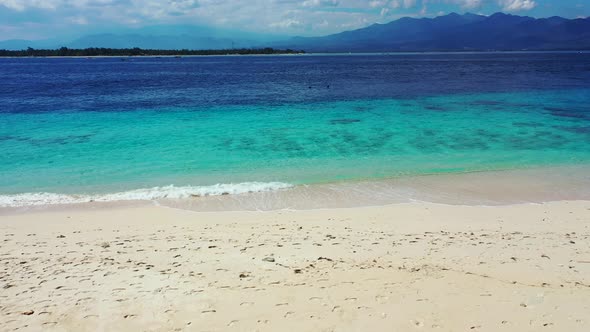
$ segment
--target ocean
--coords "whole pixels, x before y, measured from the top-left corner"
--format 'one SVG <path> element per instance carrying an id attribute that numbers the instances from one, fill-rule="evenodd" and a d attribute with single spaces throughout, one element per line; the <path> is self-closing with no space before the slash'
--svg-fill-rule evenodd
<path id="1" fill-rule="evenodd" d="M 355 192 L 370 201 L 391 202 L 391 197 L 421 199 L 412 183 L 422 183 L 423 176 L 439 175 L 445 177 L 482 172 L 498 177 L 499 171 L 513 172 L 532 170 L 539 172 L 524 187 L 548 176 L 569 176 L 567 181 L 550 182 L 546 189 L 561 183 L 569 184 L 579 196 L 590 194 L 590 53 L 559 52 L 551 53 L 439 53 L 343 55 L 224 56 L 168 58 L 0 58 L 0 208 L 58 204 L 139 200 L 166 202 L 182 200 L 191 207 L 210 196 L 220 197 L 236 195 L 243 206 L 249 195 L 256 203 L 246 204 L 252 209 L 300 206 L 290 201 L 275 205 L 262 202 L 282 192 L 281 200 L 294 199 L 293 193 L 305 191 L 309 200 L 318 201 L 308 192 L 316 187 L 323 197 L 334 196 L 334 186 Z M 361 191 L 354 183 L 366 184 Z"/>

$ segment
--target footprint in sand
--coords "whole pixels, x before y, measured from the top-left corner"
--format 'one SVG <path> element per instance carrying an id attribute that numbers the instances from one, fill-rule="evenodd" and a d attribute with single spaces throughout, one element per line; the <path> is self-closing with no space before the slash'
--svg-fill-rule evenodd
<path id="1" fill-rule="evenodd" d="M 388 303 L 389 297 L 387 296 L 377 295 L 375 298 L 376 302 L 380 304 L 385 304 L 387 301 Z"/>

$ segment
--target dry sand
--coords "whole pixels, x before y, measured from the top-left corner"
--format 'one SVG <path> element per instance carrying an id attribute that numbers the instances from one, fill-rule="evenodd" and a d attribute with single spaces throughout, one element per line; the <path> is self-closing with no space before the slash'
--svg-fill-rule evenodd
<path id="1" fill-rule="evenodd" d="M 487 207 L 452 206 L 420 203 L 364 208 L 300 211 L 252 212 L 195 212 L 159 207 L 142 207 L 31 213 L 0 217 L 0 331 L 7 331 L 429 331 L 590 331 L 590 201 Z"/>

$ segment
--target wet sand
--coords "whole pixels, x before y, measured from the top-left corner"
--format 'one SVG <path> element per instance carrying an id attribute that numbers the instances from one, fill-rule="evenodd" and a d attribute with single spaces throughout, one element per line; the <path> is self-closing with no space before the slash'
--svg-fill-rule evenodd
<path id="1" fill-rule="evenodd" d="M 17 196 L 0 196 L 0 215 L 6 215 L 39 211 L 89 210 L 159 205 L 169 207 L 202 212 L 225 211 L 251 211 L 304 210 L 380 206 L 403 203 L 423 202 L 454 205 L 489 206 L 510 205 L 526 203 L 539 203 L 555 201 L 590 200 L 590 165 L 583 164 L 575 166 L 543 167 L 539 168 L 411 176 L 402 176 L 391 178 L 289 186 L 282 189 L 266 190 L 255 192 L 233 193 L 215 187 L 214 194 L 205 194 L 187 189 L 180 190 L 184 193 L 184 198 L 170 198 L 159 188 L 152 188 L 158 198 L 145 198 L 145 193 L 127 195 L 130 191 L 102 195 L 74 194 L 53 200 L 53 193 L 32 197 L 28 204 Z M 228 188 L 240 186 L 240 184 L 225 184 Z M 78 202 L 69 204 L 63 202 Z M 245 188 L 249 185 L 241 184 Z"/>
<path id="2" fill-rule="evenodd" d="M 161 205 L 196 211 L 269 211 L 283 209 L 306 210 L 313 209 L 379 206 L 402 203 L 425 202 L 454 205 L 474 205 L 491 206 L 571 200 L 590 200 L 590 166 L 585 165 L 510 170 L 412 176 L 404 176 L 396 178 L 367 181 L 353 181 L 299 186 L 289 189 L 240 195 L 214 196 L 175 200 L 163 199 L 158 201 Z"/>
<path id="3" fill-rule="evenodd" d="M 360 208 L 259 212 L 196 212 L 153 206 L 30 212 L 0 216 L 0 331 L 392 331 L 589 331 L 590 324 L 590 201 L 562 201 L 550 203 L 501 206 L 461 206 L 415 203 Z"/>

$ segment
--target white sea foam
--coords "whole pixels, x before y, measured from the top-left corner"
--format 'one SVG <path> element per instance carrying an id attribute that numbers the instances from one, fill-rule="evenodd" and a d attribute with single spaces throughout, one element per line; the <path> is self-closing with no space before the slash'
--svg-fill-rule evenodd
<path id="1" fill-rule="evenodd" d="M 132 201 L 167 199 L 178 199 L 205 196 L 211 196 L 230 195 L 260 192 L 274 191 L 293 187 L 293 185 L 279 182 L 245 182 L 247 183 L 229 184 L 219 184 L 208 186 L 187 186 L 177 187 L 172 185 L 168 186 L 141 189 L 107 194 L 89 195 L 72 195 L 52 193 L 28 193 L 9 195 L 0 195 L 0 207 L 19 207 L 49 205 L 72 204 L 95 202 Z"/>

